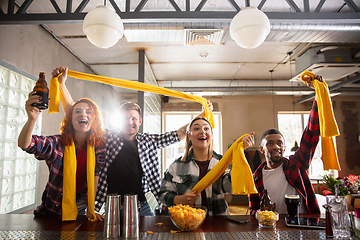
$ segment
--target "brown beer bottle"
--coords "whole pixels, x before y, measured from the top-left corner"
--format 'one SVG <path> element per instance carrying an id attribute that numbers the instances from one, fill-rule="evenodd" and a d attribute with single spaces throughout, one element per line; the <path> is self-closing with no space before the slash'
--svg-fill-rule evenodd
<path id="1" fill-rule="evenodd" d="M 49 87 L 48 89 L 47 83 L 45 79 L 45 74 L 44 72 L 40 72 L 38 81 L 37 81 L 35 86 L 33 90 L 36 91 L 35 95 L 38 95 L 42 97 L 41 99 L 41 103 L 33 103 L 32 106 L 36 107 L 42 110 L 46 109 L 48 108 L 49 94 Z"/>
<path id="2" fill-rule="evenodd" d="M 272 203 L 267 191 L 267 189 L 264 189 L 264 193 L 260 203 L 260 210 L 263 211 L 265 210 L 272 211 L 273 204 Z"/>

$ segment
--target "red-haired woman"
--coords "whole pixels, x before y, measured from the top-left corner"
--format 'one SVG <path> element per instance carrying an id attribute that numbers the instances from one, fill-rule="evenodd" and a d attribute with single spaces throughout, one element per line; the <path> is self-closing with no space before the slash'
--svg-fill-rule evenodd
<path id="1" fill-rule="evenodd" d="M 28 118 L 18 138 L 18 146 L 28 153 L 33 154 L 39 160 L 45 160 L 49 170 L 49 179 L 42 196 L 42 204 L 35 209 L 34 214 L 39 215 L 62 214 L 64 221 L 75 220 L 78 214 L 85 215 L 85 210 L 88 206 L 87 217 L 92 219 L 96 218 L 93 210 L 94 194 L 96 192 L 99 172 L 104 162 L 106 151 L 100 111 L 95 103 L 89 99 L 84 98 L 74 103 L 67 113 L 61 124 L 60 135 L 44 136 L 31 135 L 36 121 L 41 111 L 37 108 L 30 105 L 33 103 L 37 103 L 41 102 L 41 97 L 31 92 L 25 106 Z"/>

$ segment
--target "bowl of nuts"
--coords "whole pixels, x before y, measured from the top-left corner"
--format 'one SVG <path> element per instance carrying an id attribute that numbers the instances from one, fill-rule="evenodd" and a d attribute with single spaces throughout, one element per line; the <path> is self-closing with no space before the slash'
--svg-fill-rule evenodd
<path id="1" fill-rule="evenodd" d="M 276 225 L 276 223 L 279 219 L 279 214 L 276 212 L 270 211 L 264 210 L 266 211 L 260 211 L 260 210 L 256 212 L 255 217 L 258 221 L 259 226 L 262 228 L 274 228 Z"/>

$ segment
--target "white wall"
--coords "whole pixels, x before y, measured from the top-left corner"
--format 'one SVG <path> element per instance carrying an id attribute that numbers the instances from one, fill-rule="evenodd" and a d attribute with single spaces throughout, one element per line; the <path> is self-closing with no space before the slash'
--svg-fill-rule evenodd
<path id="1" fill-rule="evenodd" d="M 46 72 L 46 79 L 49 83 L 52 71 L 55 67 L 66 66 L 71 70 L 88 73 L 93 73 L 84 64 L 75 57 L 46 31 L 38 25 L 0 25 L 0 59 L 14 67 L 18 68 L 37 78 L 41 71 Z M 90 82 L 69 78 L 66 84 L 75 101 L 82 97 L 87 97 L 93 99 L 103 111 L 109 113 L 113 108 L 113 106 L 117 106 L 118 94 L 110 86 L 98 83 Z M 49 114 L 43 111 L 42 132 L 43 135 L 59 134 L 60 123 L 65 115 L 62 108 L 58 114 Z M 48 168 L 42 160 L 39 165 L 39 180 L 37 198 L 37 206 L 41 201 L 41 195 L 48 179 Z"/>

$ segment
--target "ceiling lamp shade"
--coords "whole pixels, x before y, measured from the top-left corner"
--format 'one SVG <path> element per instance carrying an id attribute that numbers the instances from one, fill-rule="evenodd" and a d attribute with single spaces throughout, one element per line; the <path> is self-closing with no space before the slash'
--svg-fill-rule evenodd
<path id="1" fill-rule="evenodd" d="M 112 9 L 106 6 L 101 5 L 97 7 L 93 10 L 87 13 L 84 19 L 83 24 L 83 30 L 89 41 L 94 45 L 100 48 L 108 48 L 114 46 L 123 35 L 124 31 L 123 23 L 121 19 L 117 13 Z"/>
<path id="2" fill-rule="evenodd" d="M 247 7 L 239 11 L 232 20 L 230 24 L 230 35 L 233 40 L 240 46 L 244 48 L 255 48 L 262 44 L 270 31 L 270 22 L 268 18 L 265 13 L 259 10 L 255 7 Z"/>

